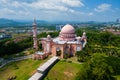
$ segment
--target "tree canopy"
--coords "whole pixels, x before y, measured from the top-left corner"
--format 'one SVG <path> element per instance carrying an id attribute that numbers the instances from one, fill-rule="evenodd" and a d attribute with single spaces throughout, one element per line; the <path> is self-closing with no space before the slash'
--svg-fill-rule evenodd
<path id="1" fill-rule="evenodd" d="M 112 67 L 108 65 L 103 55 L 101 54 L 95 54 L 91 57 L 90 61 L 89 59 L 86 63 L 85 62 L 82 68 L 78 74 L 77 73 L 77 78 L 75 79 L 80 80 L 114 80 L 114 78 L 112 76 L 113 71 Z"/>

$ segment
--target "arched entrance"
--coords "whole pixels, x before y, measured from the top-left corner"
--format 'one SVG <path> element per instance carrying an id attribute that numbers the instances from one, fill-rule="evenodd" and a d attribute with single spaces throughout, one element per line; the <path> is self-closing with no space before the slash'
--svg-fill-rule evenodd
<path id="1" fill-rule="evenodd" d="M 61 56 L 61 51 L 59 47 L 57 48 L 56 49 L 56 56 Z"/>
<path id="2" fill-rule="evenodd" d="M 71 44 L 70 47 L 70 57 L 74 56 L 74 48 Z"/>

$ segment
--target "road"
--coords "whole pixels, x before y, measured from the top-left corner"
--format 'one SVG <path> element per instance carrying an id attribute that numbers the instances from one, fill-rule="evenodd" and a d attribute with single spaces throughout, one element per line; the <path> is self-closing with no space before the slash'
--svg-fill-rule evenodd
<path id="1" fill-rule="evenodd" d="M 7 64 L 11 62 L 19 61 L 22 60 L 32 58 L 32 55 L 30 55 L 26 56 L 18 57 L 10 59 L 6 59 L 1 62 L 2 64 L 0 67 L 1 68 Z"/>

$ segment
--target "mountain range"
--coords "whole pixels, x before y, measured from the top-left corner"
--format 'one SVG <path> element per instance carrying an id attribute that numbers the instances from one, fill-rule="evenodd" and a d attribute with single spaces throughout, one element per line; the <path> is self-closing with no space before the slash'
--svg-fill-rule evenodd
<path id="1" fill-rule="evenodd" d="M 12 26 L 12 27 L 15 27 L 15 26 L 32 26 L 33 21 L 32 20 L 12 20 L 12 19 L 0 18 L 0 27 L 11 27 Z M 38 26 L 41 25 L 42 26 L 42 25 L 55 25 L 55 24 L 100 24 L 100 23 L 106 23 L 106 22 L 97 22 L 97 21 L 87 21 L 87 22 L 80 22 L 80 21 L 44 21 L 44 20 L 38 20 L 36 21 Z M 113 22 L 110 22 L 110 23 L 113 23 Z M 107 22 L 108 23 L 108 22 Z"/>
<path id="2" fill-rule="evenodd" d="M 15 20 L 3 18 L 0 18 L 0 27 L 5 27 L 18 26 L 27 26 L 28 24 L 28 26 L 32 25 L 33 21 L 28 20 L 30 21 L 26 20 Z M 38 25 L 41 24 L 41 25 L 49 23 L 46 21 L 38 20 L 36 21 Z"/>

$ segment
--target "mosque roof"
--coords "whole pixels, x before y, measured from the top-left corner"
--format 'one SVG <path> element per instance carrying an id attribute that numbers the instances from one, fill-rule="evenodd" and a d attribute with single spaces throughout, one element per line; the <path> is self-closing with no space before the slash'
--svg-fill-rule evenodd
<path id="1" fill-rule="evenodd" d="M 57 37 L 58 38 L 54 38 L 53 41 L 54 42 L 58 44 L 66 44 L 64 43 L 71 44 L 83 44 L 80 42 L 78 43 L 78 41 L 65 41 L 61 40 Z"/>
<path id="2" fill-rule="evenodd" d="M 66 25 L 61 29 L 61 33 L 75 33 L 75 31 L 74 27 L 69 24 Z"/>

